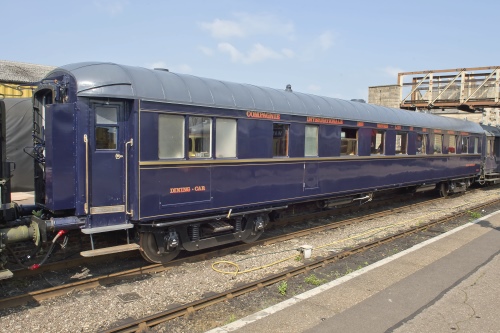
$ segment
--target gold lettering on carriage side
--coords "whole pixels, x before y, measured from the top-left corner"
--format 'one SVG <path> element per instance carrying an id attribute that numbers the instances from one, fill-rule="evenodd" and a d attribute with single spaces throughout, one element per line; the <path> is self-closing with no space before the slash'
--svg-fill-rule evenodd
<path id="1" fill-rule="evenodd" d="M 204 186 L 195 186 L 194 189 L 195 192 L 199 192 L 206 191 L 206 187 Z"/>
<path id="2" fill-rule="evenodd" d="M 312 117 L 307 117 L 307 122 L 310 123 L 330 124 L 344 124 L 343 120 L 339 119 L 324 118 Z"/>
<path id="3" fill-rule="evenodd" d="M 171 194 L 184 193 L 191 192 L 191 188 L 189 187 L 181 187 L 177 188 L 170 188 L 170 192 Z"/>
<path id="4" fill-rule="evenodd" d="M 401 130 L 402 128 L 403 127 L 399 125 L 395 125 L 395 129 L 397 130 Z"/>
<path id="5" fill-rule="evenodd" d="M 247 111 L 246 114 L 247 117 L 250 118 L 263 119 L 280 120 L 281 116 L 280 114 L 275 114 L 264 112 L 251 111 Z"/>
<path id="6" fill-rule="evenodd" d="M 461 132 L 460 135 L 464 136 L 468 136 L 470 134 L 467 132 Z"/>
<path id="7" fill-rule="evenodd" d="M 451 135 L 455 134 L 455 132 L 451 130 L 447 131 L 447 134 L 453 134 Z"/>
<path id="8" fill-rule="evenodd" d="M 438 129 L 434 129 L 434 133 L 442 133 L 442 131 Z"/>
<path id="9" fill-rule="evenodd" d="M 469 167 L 474 167 L 477 165 L 474 163 L 470 163 L 472 164 L 467 164 L 464 166 Z"/>
<path id="10" fill-rule="evenodd" d="M 387 128 L 389 128 L 388 124 L 377 124 L 377 128 L 389 129 Z"/>
<path id="11" fill-rule="evenodd" d="M 363 127 L 364 126 L 364 122 L 357 122 L 357 126 L 359 127 Z"/>

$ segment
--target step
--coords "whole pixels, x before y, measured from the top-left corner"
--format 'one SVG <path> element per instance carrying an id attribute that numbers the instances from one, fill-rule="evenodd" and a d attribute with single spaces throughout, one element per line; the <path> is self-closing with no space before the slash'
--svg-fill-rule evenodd
<path id="1" fill-rule="evenodd" d="M 91 250 L 80 252 L 81 256 L 86 257 L 91 257 L 110 254 L 114 253 L 118 253 L 140 249 L 140 245 L 134 243 L 132 244 L 127 244 L 116 246 L 103 248 L 99 249 Z"/>
<path id="2" fill-rule="evenodd" d="M 215 222 L 209 222 L 208 224 L 214 233 L 219 232 L 233 230 L 234 228 L 233 226 L 226 222 L 222 221 L 219 221 Z"/>
<path id="3" fill-rule="evenodd" d="M 107 226 L 91 228 L 85 228 L 81 229 L 82 233 L 87 234 L 92 234 L 106 232 L 130 229 L 134 227 L 134 224 L 128 223 L 126 224 L 122 224 Z"/>
<path id="4" fill-rule="evenodd" d="M 3 269 L 5 270 L 0 270 L 0 280 L 12 278 L 13 277 L 13 273 L 9 270 L 7 269 Z"/>

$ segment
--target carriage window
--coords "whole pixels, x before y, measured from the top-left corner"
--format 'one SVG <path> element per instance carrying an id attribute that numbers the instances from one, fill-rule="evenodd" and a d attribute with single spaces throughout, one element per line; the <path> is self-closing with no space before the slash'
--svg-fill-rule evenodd
<path id="1" fill-rule="evenodd" d="M 115 107 L 99 107 L 99 106 L 95 108 L 96 121 L 95 132 L 95 145 L 96 149 L 117 150 L 118 120 L 118 109 Z"/>
<path id="2" fill-rule="evenodd" d="M 273 123 L 273 157 L 288 157 L 288 147 L 289 129 L 289 125 L 287 124 Z"/>
<path id="3" fill-rule="evenodd" d="M 474 153 L 477 154 L 479 153 L 479 140 L 478 138 L 474 138 Z"/>
<path id="4" fill-rule="evenodd" d="M 212 119 L 207 117 L 189 117 L 189 156 L 195 158 L 210 158 L 212 155 L 211 144 L 212 140 Z"/>
<path id="5" fill-rule="evenodd" d="M 455 154 L 456 152 L 456 136 L 454 135 L 450 135 L 449 138 L 449 143 L 448 152 L 451 154 Z"/>
<path id="6" fill-rule="evenodd" d="M 488 138 L 487 143 L 487 148 L 486 155 L 489 156 L 493 156 L 494 154 L 494 138 Z"/>
<path id="7" fill-rule="evenodd" d="M 407 133 L 405 132 L 397 132 L 396 135 L 396 144 L 395 153 L 398 154 L 407 154 Z"/>
<path id="8" fill-rule="evenodd" d="M 235 119 L 216 118 L 216 158 L 232 158 L 236 157 L 237 128 L 237 123 Z"/>
<path id="9" fill-rule="evenodd" d="M 442 151 L 443 135 L 439 134 L 435 134 L 434 137 L 434 153 L 442 154 Z"/>
<path id="10" fill-rule="evenodd" d="M 346 128 L 342 128 L 341 131 L 341 155 L 357 155 L 357 129 Z"/>
<path id="11" fill-rule="evenodd" d="M 428 135 L 426 134 L 421 134 L 419 133 L 416 138 L 416 154 L 427 154 L 427 149 Z"/>
<path id="12" fill-rule="evenodd" d="M 461 153 L 464 154 L 468 154 L 469 138 L 470 137 L 461 137 Z"/>
<path id="13" fill-rule="evenodd" d="M 384 154 L 384 147 L 385 131 L 381 130 L 372 130 L 371 139 L 371 154 L 373 155 Z"/>
<path id="14" fill-rule="evenodd" d="M 159 149 L 159 159 L 176 158 L 184 158 L 184 141 L 185 135 L 184 116 L 174 115 L 159 115 L 158 143 Z"/>
<path id="15" fill-rule="evenodd" d="M 318 126 L 310 125 L 306 125 L 305 128 L 305 156 L 318 156 Z"/>

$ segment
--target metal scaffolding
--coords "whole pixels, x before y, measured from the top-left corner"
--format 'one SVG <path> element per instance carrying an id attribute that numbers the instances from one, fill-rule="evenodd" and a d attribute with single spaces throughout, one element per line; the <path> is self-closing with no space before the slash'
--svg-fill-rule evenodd
<path id="1" fill-rule="evenodd" d="M 500 66 L 494 67 L 484 67 L 438 70 L 432 70 L 413 72 L 404 72 L 398 74 L 398 84 L 401 88 L 400 107 L 404 109 L 434 109 L 455 108 L 466 111 L 472 112 L 486 108 L 500 108 L 500 93 L 499 89 L 500 77 Z"/>

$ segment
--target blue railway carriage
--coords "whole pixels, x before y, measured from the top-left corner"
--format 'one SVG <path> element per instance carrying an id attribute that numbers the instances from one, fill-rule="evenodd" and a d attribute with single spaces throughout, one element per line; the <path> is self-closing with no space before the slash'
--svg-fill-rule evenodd
<path id="1" fill-rule="evenodd" d="M 283 90 L 227 82 L 174 73 L 161 69 L 152 70 L 109 63 L 77 63 L 57 68 L 42 80 L 34 96 L 34 141 L 36 204 L 43 213 L 42 218 L 32 217 L 42 230 L 53 230 L 79 228 L 86 235 L 122 230 L 127 233 L 128 244 L 110 248 L 93 248 L 81 255 L 93 256 L 105 253 L 139 249 L 148 261 L 165 262 L 175 257 L 181 249 L 192 251 L 236 241 L 250 242 L 258 238 L 270 220 L 295 203 L 317 201 L 322 207 L 370 200 L 375 192 L 393 188 L 405 188 L 421 191 L 437 188 L 442 195 L 464 191 L 479 174 L 484 137 L 482 128 L 474 123 L 425 114 L 295 92 L 289 87 Z"/>
<path id="2" fill-rule="evenodd" d="M 483 161 L 481 167 L 481 172 L 479 177 L 478 182 L 483 185 L 488 184 L 495 184 L 500 182 L 500 162 L 497 156 L 500 156 L 500 130 L 498 127 L 487 125 L 482 125 L 485 135 L 484 140 L 484 144 L 485 148 L 483 154 Z"/>

